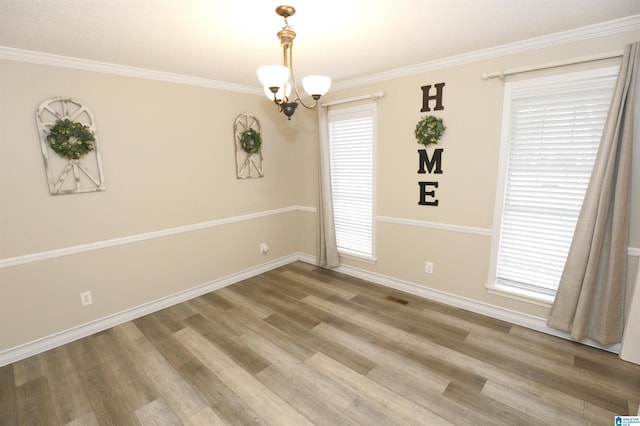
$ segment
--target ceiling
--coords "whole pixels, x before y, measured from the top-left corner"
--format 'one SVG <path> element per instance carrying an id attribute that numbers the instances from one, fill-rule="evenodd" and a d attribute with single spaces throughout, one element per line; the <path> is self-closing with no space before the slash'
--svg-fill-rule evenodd
<path id="1" fill-rule="evenodd" d="M 327 74 L 338 83 L 481 50 L 640 14 L 640 0 L 393 0 L 381 1 L 361 0 L 21 0 L 0 0 L 0 46 L 47 53 L 172 73 L 258 88 L 255 70 L 260 65 L 282 63 L 282 54 L 276 34 L 284 24 L 282 18 L 275 14 L 275 7 L 281 4 L 291 4 L 298 12 L 288 20 L 298 35 L 294 44 L 294 64 L 297 78 L 310 74 Z"/>

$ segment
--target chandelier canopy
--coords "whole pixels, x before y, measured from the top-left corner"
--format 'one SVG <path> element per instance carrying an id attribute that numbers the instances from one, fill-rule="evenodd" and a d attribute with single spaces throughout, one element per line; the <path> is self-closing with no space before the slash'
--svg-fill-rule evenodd
<path id="1" fill-rule="evenodd" d="M 305 104 L 301 98 L 295 80 L 293 68 L 293 56 L 292 52 L 293 44 L 296 34 L 288 23 L 288 18 L 296 13 L 292 6 L 277 6 L 276 13 L 284 18 L 284 26 L 277 34 L 283 49 L 284 65 L 268 65 L 257 68 L 258 78 L 263 86 L 266 96 L 273 101 L 290 120 L 299 103 L 308 109 L 314 109 L 318 104 L 319 98 L 328 92 L 332 81 L 329 77 L 320 75 L 312 75 L 302 78 L 302 84 L 305 92 L 311 96 L 314 101 L 312 105 Z"/>

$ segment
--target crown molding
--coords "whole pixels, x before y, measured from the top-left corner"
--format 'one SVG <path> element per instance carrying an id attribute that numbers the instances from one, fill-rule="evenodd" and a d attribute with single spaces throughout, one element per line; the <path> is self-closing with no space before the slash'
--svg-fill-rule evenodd
<path id="1" fill-rule="evenodd" d="M 615 20 L 507 44 L 395 69 L 333 84 L 334 89 L 340 90 L 422 73 L 426 72 L 538 49 L 640 29 L 640 14 Z M 189 85 L 261 96 L 262 91 L 255 87 L 185 75 L 109 63 L 82 59 L 40 52 L 0 46 L 0 59 L 18 61 L 97 72 Z"/>
<path id="2" fill-rule="evenodd" d="M 40 52 L 13 48 L 0 45 L 0 59 L 32 63 L 66 68 L 125 76 L 208 88 L 255 95 L 261 95 L 262 91 L 254 87 L 191 76 L 135 67 L 71 57 Z"/>
<path id="3" fill-rule="evenodd" d="M 333 88 L 337 90 L 351 88 L 426 72 L 466 64 L 534 50 L 562 45 L 569 43 L 640 29 L 640 14 L 566 31 L 525 40 L 453 56 L 387 71 L 334 84 Z"/>

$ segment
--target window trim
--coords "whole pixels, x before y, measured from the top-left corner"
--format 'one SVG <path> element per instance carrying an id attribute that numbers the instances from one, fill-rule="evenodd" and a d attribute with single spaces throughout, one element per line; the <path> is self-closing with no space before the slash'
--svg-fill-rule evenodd
<path id="1" fill-rule="evenodd" d="M 368 102 L 360 105 L 345 107 L 331 107 L 327 112 L 327 126 L 329 127 L 333 116 L 356 114 L 368 114 L 372 119 L 372 149 L 371 153 L 372 157 L 372 173 L 371 214 L 371 255 L 367 255 L 351 251 L 343 248 L 337 247 L 339 255 L 347 258 L 372 264 L 377 263 L 376 250 L 376 239 L 377 229 L 376 225 L 377 209 L 376 197 L 377 179 L 377 154 L 378 122 L 378 106 L 377 102 Z M 329 146 L 329 152 L 331 147 L 330 133 L 328 130 Z M 331 155 L 329 155 L 330 159 L 331 162 Z"/>
<path id="2" fill-rule="evenodd" d="M 551 307 L 555 299 L 555 295 L 547 295 L 533 291 L 514 287 L 497 282 L 497 267 L 501 234 L 501 228 L 504 208 L 511 124 L 513 90 L 521 90 L 531 87 L 538 87 L 542 84 L 551 85 L 573 81 L 577 78 L 585 79 L 590 78 L 617 76 L 619 72 L 619 66 L 605 66 L 581 71 L 564 73 L 551 76 L 533 78 L 508 82 L 504 83 L 503 109 L 502 116 L 500 143 L 492 233 L 490 259 L 488 279 L 485 287 L 488 293 L 502 296 L 540 306 Z"/>

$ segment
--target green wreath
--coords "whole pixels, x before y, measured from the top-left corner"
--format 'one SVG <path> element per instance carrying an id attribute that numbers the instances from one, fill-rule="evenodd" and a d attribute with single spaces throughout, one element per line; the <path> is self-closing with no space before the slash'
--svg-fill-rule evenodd
<path id="1" fill-rule="evenodd" d="M 417 124 L 415 130 L 415 135 L 417 142 L 426 146 L 432 144 L 437 144 L 446 129 L 442 119 L 431 115 L 422 118 Z"/>
<path id="2" fill-rule="evenodd" d="M 261 148 L 262 139 L 261 134 L 257 131 L 251 128 L 246 130 L 241 134 L 240 139 L 240 144 L 243 150 L 249 154 L 253 154 L 259 152 Z"/>
<path id="3" fill-rule="evenodd" d="M 88 126 L 82 124 L 68 119 L 58 119 L 54 125 L 49 130 L 47 137 L 47 141 L 54 152 L 63 157 L 68 159 L 77 160 L 95 149 L 95 137 Z"/>

